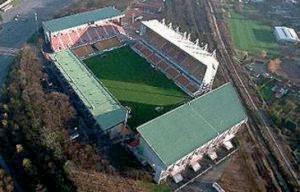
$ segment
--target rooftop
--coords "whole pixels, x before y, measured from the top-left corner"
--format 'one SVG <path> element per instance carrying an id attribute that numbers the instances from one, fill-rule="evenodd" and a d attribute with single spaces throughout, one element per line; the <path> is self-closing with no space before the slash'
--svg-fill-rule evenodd
<path id="1" fill-rule="evenodd" d="M 167 113 L 140 126 L 137 129 L 141 136 L 154 151 L 166 167 L 174 163 L 191 152 L 227 130 L 237 124 L 246 119 L 247 117 L 239 98 L 232 84 L 228 83 L 218 88 L 195 99 Z"/>
<path id="2" fill-rule="evenodd" d="M 90 11 L 80 13 L 55 19 L 43 22 L 43 26 L 49 30 L 51 32 L 55 32 L 71 28 L 85 24 L 93 22 L 102 20 L 106 20 L 118 17 L 124 17 L 124 14 L 118 10 L 112 7 L 107 7 L 103 8 Z"/>
<path id="3" fill-rule="evenodd" d="M 199 47 L 199 45 L 198 44 L 193 42 L 189 39 L 188 34 L 186 34 L 179 32 L 179 29 L 174 30 L 170 24 L 168 26 L 155 19 L 154 20 L 144 21 L 142 21 L 142 23 L 156 33 L 188 54 L 203 64 L 207 67 L 207 71 L 202 81 L 208 84 L 211 82 L 212 75 L 213 73 L 214 75 L 217 70 L 219 63 L 216 58 L 214 54 L 207 51 L 207 47 Z"/>
<path id="4" fill-rule="evenodd" d="M 294 29 L 282 26 L 276 26 L 275 29 L 276 33 L 277 33 L 279 38 L 281 39 L 279 40 L 295 41 L 300 41 L 297 34 Z"/>
<path id="5" fill-rule="evenodd" d="M 60 52 L 51 54 L 50 56 L 56 66 L 60 71 L 72 87 L 82 101 L 94 117 L 97 122 L 100 126 L 103 131 L 105 131 L 120 123 L 124 121 L 126 117 L 126 110 L 109 92 L 100 81 L 99 81 L 92 75 L 81 61 L 69 50 L 65 50 Z"/>

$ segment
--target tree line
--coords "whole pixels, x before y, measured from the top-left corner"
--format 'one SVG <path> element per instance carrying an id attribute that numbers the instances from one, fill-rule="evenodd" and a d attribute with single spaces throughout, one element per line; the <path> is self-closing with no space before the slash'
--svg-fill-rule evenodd
<path id="1" fill-rule="evenodd" d="M 46 91 L 41 82 L 49 77 L 43 69 L 43 61 L 36 48 L 29 46 L 25 46 L 21 51 L 12 68 L 7 85 L 6 93 L 4 98 L 7 114 L 7 120 L 6 125 L 10 135 L 12 135 L 11 144 L 13 146 L 9 161 L 14 169 L 23 188 L 27 191 L 40 191 L 38 192 L 55 191 L 147 191 L 143 183 L 152 179 L 146 171 L 135 169 L 120 170 L 117 168 L 113 167 L 109 159 L 102 156 L 97 151 L 95 145 L 71 140 L 67 129 L 68 123 L 77 118 L 78 114 L 67 95 L 63 93 L 55 91 Z M 22 135 L 16 139 L 16 131 Z"/>

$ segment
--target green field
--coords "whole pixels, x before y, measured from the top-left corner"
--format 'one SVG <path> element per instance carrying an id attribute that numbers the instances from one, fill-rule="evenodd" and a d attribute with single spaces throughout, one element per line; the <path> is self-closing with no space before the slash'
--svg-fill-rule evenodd
<path id="1" fill-rule="evenodd" d="M 265 25 L 257 21 L 248 18 L 238 13 L 231 9 L 229 16 L 229 22 L 230 32 L 236 49 L 249 52 L 249 53 L 257 55 L 263 50 L 265 50 L 269 56 L 274 57 L 279 55 L 279 48 L 273 33 L 273 27 Z"/>
<path id="2" fill-rule="evenodd" d="M 262 98 L 266 101 L 268 101 L 272 99 L 273 93 L 272 88 L 274 85 L 275 80 L 273 79 L 268 81 L 260 87 L 259 92 Z"/>
<path id="3" fill-rule="evenodd" d="M 132 117 L 128 122 L 130 126 L 134 128 L 139 125 L 176 107 L 180 104 L 189 99 L 189 97 L 176 86 L 172 81 L 168 79 L 160 72 L 153 69 L 147 61 L 138 55 L 128 47 L 124 47 L 104 54 L 93 57 L 84 61 L 93 72 L 104 84 L 115 97 L 125 106 L 129 106 L 132 110 Z M 158 112 L 154 109 L 160 106 L 162 110 Z"/>

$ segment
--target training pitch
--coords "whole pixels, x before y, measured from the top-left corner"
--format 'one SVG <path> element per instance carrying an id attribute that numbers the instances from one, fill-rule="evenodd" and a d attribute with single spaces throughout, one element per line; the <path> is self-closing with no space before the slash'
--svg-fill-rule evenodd
<path id="1" fill-rule="evenodd" d="M 264 49 L 270 56 L 275 56 L 279 54 L 279 49 L 275 37 L 273 33 L 273 27 L 265 25 L 257 21 L 248 18 L 232 10 L 231 10 L 229 15 L 229 23 L 230 31 L 235 47 L 239 50 L 246 51 L 253 54 L 259 54 Z"/>
<path id="2" fill-rule="evenodd" d="M 152 68 L 148 62 L 133 51 L 130 47 L 126 46 L 88 59 L 84 61 L 94 74 L 99 78 L 112 94 L 120 101 L 123 106 L 129 106 L 132 111 L 132 117 L 128 123 L 133 128 L 158 116 L 178 106 L 190 98 L 182 91 L 170 80 L 166 78 L 164 74 Z"/>

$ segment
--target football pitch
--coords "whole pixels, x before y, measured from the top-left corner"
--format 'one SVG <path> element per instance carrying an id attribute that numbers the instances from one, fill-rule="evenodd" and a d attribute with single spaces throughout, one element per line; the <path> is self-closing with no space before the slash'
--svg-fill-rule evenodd
<path id="1" fill-rule="evenodd" d="M 279 48 L 273 33 L 273 27 L 265 25 L 257 21 L 248 18 L 238 13 L 233 10 L 230 10 L 229 23 L 230 31 L 235 47 L 239 50 L 246 51 L 252 54 L 259 54 L 262 50 L 266 51 L 268 55 L 273 56 L 273 57 L 279 55 Z"/>
<path id="2" fill-rule="evenodd" d="M 158 116 L 176 107 L 185 101 L 189 100 L 189 96 L 179 89 L 172 81 L 168 79 L 159 71 L 154 70 L 147 61 L 134 52 L 130 47 L 126 46 L 88 59 L 84 61 L 91 70 L 120 102 L 124 106 L 130 106 L 132 113 L 132 117 L 128 120 L 129 125 L 133 128 Z"/>

